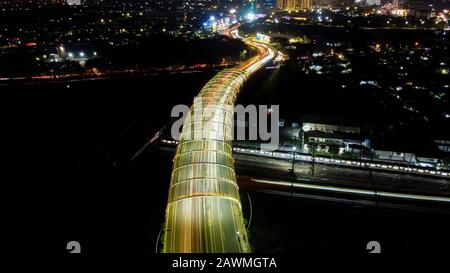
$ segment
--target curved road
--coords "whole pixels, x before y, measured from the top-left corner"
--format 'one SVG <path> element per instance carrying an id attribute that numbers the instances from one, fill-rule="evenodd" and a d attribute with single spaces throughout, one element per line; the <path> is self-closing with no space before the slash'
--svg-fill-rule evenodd
<path id="1" fill-rule="evenodd" d="M 247 78 L 274 58 L 276 54 L 268 45 L 250 40 L 244 40 L 247 44 L 257 50 L 258 54 L 245 62 L 234 68 L 221 71 L 206 84 L 195 99 L 193 104 L 185 120 L 179 142 L 173 162 L 173 166 L 164 226 L 163 245 L 162 252 L 171 253 L 238 253 L 251 251 L 243 219 L 238 187 L 235 174 L 231 143 L 232 139 L 232 125 L 235 100 L 243 84 Z M 237 34 L 237 26 L 224 31 L 225 35 L 241 38 Z"/>

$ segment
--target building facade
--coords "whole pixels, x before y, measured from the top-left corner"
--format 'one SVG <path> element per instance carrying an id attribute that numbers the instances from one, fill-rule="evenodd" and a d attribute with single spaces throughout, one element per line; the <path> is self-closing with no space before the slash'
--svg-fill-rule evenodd
<path id="1" fill-rule="evenodd" d="M 312 0 L 278 0 L 277 3 L 277 9 L 280 10 L 288 11 L 293 10 L 308 9 L 312 7 Z"/>
<path id="2" fill-rule="evenodd" d="M 319 131 L 327 133 L 337 133 L 335 132 L 347 133 L 360 134 L 362 130 L 358 127 L 353 126 L 349 126 L 330 124 L 317 123 L 309 122 L 303 122 L 302 127 L 303 131 L 307 132 L 310 131 Z"/>

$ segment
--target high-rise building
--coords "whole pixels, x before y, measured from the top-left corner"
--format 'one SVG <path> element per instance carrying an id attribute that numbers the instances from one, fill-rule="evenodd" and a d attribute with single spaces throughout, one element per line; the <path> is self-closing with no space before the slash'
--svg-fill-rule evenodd
<path id="1" fill-rule="evenodd" d="M 312 0 L 278 0 L 277 5 L 277 9 L 280 10 L 288 10 L 286 11 L 293 10 L 308 9 L 312 7 Z"/>
<path id="2" fill-rule="evenodd" d="M 335 0 L 314 0 L 314 6 L 319 7 L 336 6 L 337 6 L 337 1 Z"/>

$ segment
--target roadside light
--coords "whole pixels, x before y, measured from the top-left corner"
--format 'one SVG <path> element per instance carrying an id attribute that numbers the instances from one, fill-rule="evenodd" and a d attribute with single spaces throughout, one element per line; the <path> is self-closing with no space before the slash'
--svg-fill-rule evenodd
<path id="1" fill-rule="evenodd" d="M 93 52 L 93 55 L 96 56 L 97 56 L 97 52 Z"/>
<path id="2" fill-rule="evenodd" d="M 84 57 L 85 55 L 85 53 L 84 52 L 80 52 L 79 55 L 80 57 Z"/>
<path id="3" fill-rule="evenodd" d="M 68 57 L 72 58 L 73 57 L 73 53 L 69 52 L 68 55 Z"/>
<path id="4" fill-rule="evenodd" d="M 215 21 L 215 16 L 210 16 L 210 21 Z"/>
<path id="5" fill-rule="evenodd" d="M 382 50 L 381 49 L 381 44 L 377 43 L 375 46 L 375 50 L 378 51 Z"/>

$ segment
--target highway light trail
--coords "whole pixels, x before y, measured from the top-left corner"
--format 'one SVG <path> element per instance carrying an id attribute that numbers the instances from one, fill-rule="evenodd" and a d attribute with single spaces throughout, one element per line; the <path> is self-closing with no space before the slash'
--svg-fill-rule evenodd
<path id="1" fill-rule="evenodd" d="M 318 185 L 307 184 L 298 182 L 278 181 L 259 179 L 253 179 L 251 180 L 257 183 L 268 184 L 290 187 L 306 189 L 311 189 L 327 191 L 336 192 L 357 194 L 371 196 L 377 196 L 394 198 L 411 200 L 432 201 L 439 202 L 450 203 L 450 198 L 446 197 L 425 195 L 413 194 L 398 193 L 381 191 L 368 190 L 356 189 L 341 187 Z"/>
<path id="2" fill-rule="evenodd" d="M 165 221 L 162 252 L 171 253 L 238 253 L 251 251 L 249 244 L 242 214 L 242 210 L 234 166 L 232 143 L 232 131 L 233 111 L 236 98 L 243 84 L 247 78 L 275 57 L 275 52 L 267 45 L 254 41 L 249 40 L 245 42 L 257 50 L 258 54 L 235 68 L 223 70 L 211 79 L 200 92 L 196 100 L 200 100 L 202 109 L 197 109 L 197 102 L 192 106 L 184 123 L 174 159 Z M 225 35 L 236 36 L 236 27 L 225 31 Z"/>

